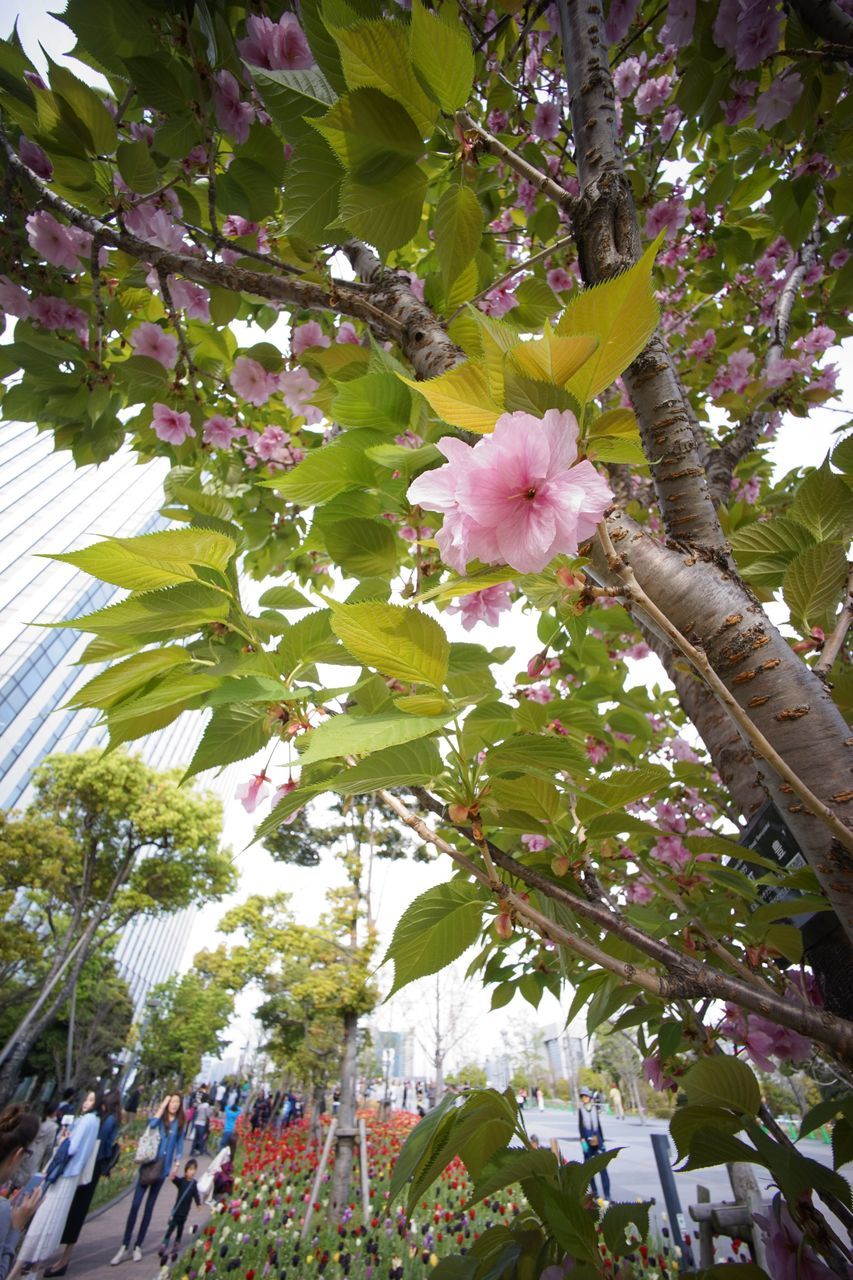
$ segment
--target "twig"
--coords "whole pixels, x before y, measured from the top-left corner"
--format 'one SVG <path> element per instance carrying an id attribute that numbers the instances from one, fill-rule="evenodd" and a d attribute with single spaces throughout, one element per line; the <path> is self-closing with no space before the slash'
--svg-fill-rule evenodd
<path id="1" fill-rule="evenodd" d="M 92 281 L 92 293 L 95 306 L 95 330 L 94 353 L 98 367 L 102 364 L 105 309 L 101 287 L 101 279 L 99 259 L 102 241 L 97 235 L 92 238 L 91 247 L 90 266 Z"/>
<path id="2" fill-rule="evenodd" d="M 197 373 L 190 353 L 185 332 L 173 302 L 167 276 L 163 268 L 158 268 L 157 272 L 161 295 L 169 320 L 176 332 L 183 365 L 189 380 Z"/>
<path id="3" fill-rule="evenodd" d="M 569 213 L 573 211 L 576 206 L 575 198 L 548 175 L 544 174 L 518 154 L 513 151 L 472 118 L 468 112 L 463 110 L 456 113 L 456 121 L 465 130 L 475 134 L 484 149 L 502 160 L 513 170 Z"/>
<path id="4" fill-rule="evenodd" d="M 605 521 L 601 521 L 597 531 L 611 571 L 625 583 L 627 598 L 635 602 L 655 623 L 671 644 L 687 658 L 713 691 L 755 749 L 788 784 L 809 811 L 827 825 L 835 837 L 848 851 L 853 852 L 853 833 L 800 779 L 748 716 L 712 667 L 705 653 L 690 642 L 673 624 L 641 587 L 631 567 L 615 550 Z"/>
<path id="5" fill-rule="evenodd" d="M 841 611 L 829 636 L 825 641 L 818 660 L 814 665 L 813 669 L 821 678 L 825 678 L 843 647 L 848 630 L 853 622 L 853 565 L 849 569 L 846 595 Z"/>
<path id="6" fill-rule="evenodd" d="M 573 237 L 569 236 L 561 239 L 533 255 L 523 262 L 519 263 L 471 299 L 459 306 L 449 318 L 448 324 L 452 322 L 468 305 L 474 305 L 507 282 L 520 272 L 527 270 L 535 263 L 558 251 L 565 246 L 573 242 Z"/>

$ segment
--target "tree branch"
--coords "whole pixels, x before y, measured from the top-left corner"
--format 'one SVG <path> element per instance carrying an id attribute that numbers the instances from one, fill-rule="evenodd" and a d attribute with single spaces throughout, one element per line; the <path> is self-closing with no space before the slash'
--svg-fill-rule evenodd
<path id="1" fill-rule="evenodd" d="M 521 177 L 532 184 L 536 190 L 546 195 L 560 207 L 571 213 L 577 203 L 567 190 L 548 175 L 543 173 L 517 153 L 513 151 L 482 126 L 477 123 L 467 111 L 461 110 L 456 113 L 456 121 L 462 129 L 476 136 L 476 146 L 500 159 L 510 168 Z"/>

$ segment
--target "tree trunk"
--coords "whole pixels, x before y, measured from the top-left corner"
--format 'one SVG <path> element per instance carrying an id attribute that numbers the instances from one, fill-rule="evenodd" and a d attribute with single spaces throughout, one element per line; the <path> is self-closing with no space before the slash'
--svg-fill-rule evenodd
<path id="1" fill-rule="evenodd" d="M 340 1096 L 330 1208 L 332 1219 L 337 1221 L 349 1202 L 356 1137 L 356 1099 L 358 1039 L 357 1035 L 358 1015 L 348 1011 L 343 1016 L 343 1044 L 340 1073 Z"/>
<path id="2" fill-rule="evenodd" d="M 59 991 L 37 1019 L 29 1022 L 23 1033 L 16 1032 L 11 1049 L 0 1067 L 0 1105 L 4 1105 L 12 1099 L 19 1085 L 24 1064 L 35 1043 L 54 1020 L 58 1011 L 74 990 L 81 970 L 90 951 L 86 948 L 78 953 L 71 970 Z"/>

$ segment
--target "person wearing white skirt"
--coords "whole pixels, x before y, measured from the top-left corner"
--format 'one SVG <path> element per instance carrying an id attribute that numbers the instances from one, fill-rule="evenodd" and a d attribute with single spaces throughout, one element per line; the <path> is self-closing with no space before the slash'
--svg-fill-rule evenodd
<path id="1" fill-rule="evenodd" d="M 76 1190 L 89 1164 L 99 1130 L 98 1106 L 99 1100 L 95 1091 L 89 1091 L 81 1106 L 80 1113 L 72 1126 L 69 1138 L 68 1158 L 57 1180 L 47 1187 L 42 1200 L 21 1246 L 19 1256 L 8 1280 L 15 1280 L 26 1272 L 27 1280 L 34 1280 L 53 1258 L 58 1254 L 68 1212 Z"/>

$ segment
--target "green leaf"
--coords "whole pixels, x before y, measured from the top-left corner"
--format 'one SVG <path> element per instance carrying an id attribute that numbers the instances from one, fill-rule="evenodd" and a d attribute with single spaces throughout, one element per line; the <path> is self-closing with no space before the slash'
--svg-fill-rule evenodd
<path id="1" fill-rule="evenodd" d="M 545 1223 L 561 1247 L 574 1258 L 581 1261 L 592 1262 L 598 1260 L 598 1247 L 594 1220 L 591 1213 L 583 1208 L 579 1200 L 568 1197 L 545 1183 L 541 1188 L 545 1211 Z"/>
<path id="2" fill-rule="evenodd" d="M 659 791 L 672 781 L 667 769 L 659 765 L 646 765 L 640 768 L 624 770 L 605 778 L 596 778 L 583 794 L 579 795 L 576 806 L 578 814 L 584 821 L 598 813 L 603 809 L 611 810 L 623 808 L 627 804 Z"/>
<path id="3" fill-rule="evenodd" d="M 598 337 L 583 335 L 558 337 L 547 327 L 546 334 L 541 338 L 519 343 L 509 351 L 507 359 L 522 375 L 562 387 L 592 356 L 599 344 Z"/>
<path id="4" fill-rule="evenodd" d="M 300 237 L 314 244 L 323 243 L 327 227 L 337 220 L 340 183 L 343 172 L 334 154 L 323 138 L 312 132 L 309 136 L 296 142 L 294 154 L 288 164 L 284 195 L 285 232 L 292 237 Z"/>
<path id="5" fill-rule="evenodd" d="M 339 210 L 340 219 L 354 234 L 376 247 L 382 256 L 408 243 L 419 231 L 427 183 L 426 173 L 416 165 L 410 164 L 385 181 L 370 183 L 361 183 L 350 177 L 346 178 L 341 188 Z"/>
<path id="6" fill-rule="evenodd" d="M 392 1168 L 389 1198 L 393 1203 L 397 1203 L 403 1189 L 418 1167 L 428 1156 L 431 1149 L 442 1144 L 442 1135 L 452 1122 L 452 1112 L 458 1104 L 458 1099 L 449 1094 L 422 1119 L 409 1133 Z"/>
<path id="7" fill-rule="evenodd" d="M 841 477 L 834 474 L 827 459 L 821 467 L 811 472 L 801 484 L 790 510 L 790 516 L 808 528 L 819 541 L 838 539 L 844 542 L 853 528 L 853 504 L 850 497 L 850 489 Z"/>
<path id="8" fill-rule="evenodd" d="M 297 621 L 286 630 L 277 647 L 283 672 L 292 674 L 298 666 L 310 663 L 330 661 L 346 664 L 346 655 L 332 633 L 330 611 L 326 609 L 316 611 Z"/>
<path id="9" fill-rule="evenodd" d="M 483 902 L 477 889 L 466 881 L 457 879 L 428 889 L 411 903 L 398 922 L 383 963 L 394 960 L 395 978 L 388 998 L 408 983 L 441 970 L 458 958 L 480 936 Z"/>
<path id="10" fill-rule="evenodd" d="M 582 292 L 570 303 L 556 327 L 557 335 L 596 335 L 601 345 L 571 380 L 568 389 L 584 404 L 607 388 L 644 348 L 652 335 L 658 322 L 659 308 L 652 289 L 651 272 L 661 240 L 659 236 L 634 266 L 617 276 Z"/>
<path id="11" fill-rule="evenodd" d="M 411 415 L 412 397 L 395 374 L 388 372 L 372 372 L 348 381 L 339 386 L 331 407 L 331 414 L 335 421 L 346 427 L 357 428 L 371 428 L 402 433 L 407 429 Z M 410 455 L 415 451 L 403 450 Z"/>
<path id="12" fill-rule="evenodd" d="M 493 778 L 491 796 L 498 809 L 498 821 L 503 825 L 508 815 L 501 811 L 507 810 L 522 815 L 529 815 L 537 824 L 545 826 L 558 819 L 562 811 L 563 803 L 559 793 L 553 784 L 535 776 L 524 776 L 516 778 L 498 777 Z"/>
<path id="13" fill-rule="evenodd" d="M 715 1127 L 713 1128 L 697 1128 L 691 1136 L 689 1158 L 682 1171 L 713 1167 L 729 1162 L 742 1162 L 762 1165 L 766 1164 L 754 1149 L 740 1139 Z"/>
<path id="14" fill-rule="evenodd" d="M 742 1060 L 724 1055 L 715 1055 L 701 1059 L 690 1068 L 683 1078 L 682 1085 L 691 1105 L 723 1107 L 751 1116 L 757 1115 L 761 1102 L 761 1091 L 757 1080 L 751 1069 Z"/>
<path id="15" fill-rule="evenodd" d="M 835 1123 L 832 1134 L 833 1165 L 837 1171 L 844 1165 L 853 1160 L 853 1124 L 843 1116 Z"/>
<path id="16" fill-rule="evenodd" d="M 424 152 L 424 145 L 419 131 L 406 110 L 400 104 L 376 89 L 364 88 L 342 96 L 324 116 L 311 118 L 311 124 L 322 134 L 344 167 L 359 176 L 389 178 L 407 165 L 421 158 Z"/>
<path id="17" fill-rule="evenodd" d="M 113 538 L 78 551 L 47 557 L 74 566 L 106 582 L 135 591 L 143 591 L 184 581 L 198 580 L 197 568 L 204 567 L 223 573 L 235 553 L 236 545 L 232 539 L 218 532 L 196 528 L 177 530 L 165 530 L 133 538 Z"/>
<path id="18" fill-rule="evenodd" d="M 332 627 L 345 646 L 358 660 L 390 677 L 412 683 L 441 687 L 447 675 L 450 652 L 449 644 L 442 628 L 436 621 L 413 607 L 408 608 L 376 602 L 352 605 L 334 605 Z"/>
<path id="19" fill-rule="evenodd" d="M 153 679 L 174 667 L 190 663 L 191 658 L 187 650 L 179 647 L 169 647 L 149 650 L 131 657 L 110 667 L 89 681 L 68 700 L 67 707 L 96 707 L 107 709 L 124 698 L 136 693 Z"/>
<path id="20" fill-rule="evenodd" d="M 608 1249 L 614 1257 L 620 1257 L 632 1251 L 637 1245 L 631 1241 L 641 1242 L 647 1238 L 649 1227 L 649 1204 L 636 1203 L 611 1203 L 605 1213 L 601 1223 L 601 1231 Z M 631 1239 L 627 1238 L 627 1231 L 632 1226 L 636 1228 L 636 1236 L 631 1232 Z"/>
<path id="21" fill-rule="evenodd" d="M 643 450 L 636 418 L 632 411 L 625 409 L 617 409 L 604 412 L 591 424 L 587 436 L 587 453 L 589 457 L 605 462 L 616 462 L 643 465 L 647 461 Z"/>
<path id="22" fill-rule="evenodd" d="M 730 541 L 739 566 L 747 579 L 759 586 L 775 589 L 781 586 L 786 569 L 799 553 L 814 545 L 814 538 L 803 524 L 785 517 L 779 517 L 766 521 L 756 521 L 736 530 L 731 534 Z"/>
<path id="23" fill-rule="evenodd" d="M 407 28 L 389 19 L 363 21 L 348 27 L 335 26 L 327 21 L 326 26 L 338 44 L 344 76 L 349 89 L 369 88 L 378 89 L 407 109 L 424 138 L 430 134 L 437 115 L 437 109 L 424 92 L 415 74 L 408 47 L 409 41 Z"/>
<path id="24" fill-rule="evenodd" d="M 86 139 L 88 151 L 96 155 L 111 155 L 116 151 L 117 135 L 116 127 L 112 117 L 103 104 L 101 97 L 91 88 L 75 77 L 68 69 L 48 60 L 50 71 L 50 84 L 57 101 L 63 119 L 77 135 Z"/>
<path id="25" fill-rule="evenodd" d="M 166 58 L 161 53 L 158 57 L 142 56 L 125 57 L 123 61 L 129 72 L 132 83 L 136 90 L 137 99 L 145 106 L 167 115 L 174 115 L 183 112 L 187 107 L 191 92 L 186 82 L 188 78 L 180 64 Z"/>
<path id="26" fill-rule="evenodd" d="M 677 1108 L 670 1120 L 670 1134 L 677 1150 L 679 1159 L 684 1160 L 689 1156 L 691 1139 L 696 1130 L 719 1128 L 723 1133 L 734 1134 L 742 1128 L 742 1120 L 724 1108 L 705 1105 L 688 1105 Z"/>
<path id="27" fill-rule="evenodd" d="M 429 90 L 445 112 L 451 113 L 464 106 L 470 97 L 474 74 L 474 57 L 470 40 L 464 25 L 452 18 L 448 19 L 426 9 L 420 0 L 413 0 L 411 15 L 411 50 L 414 66 Z"/>
<path id="28" fill-rule="evenodd" d="M 130 189 L 141 194 L 148 194 L 162 184 L 160 171 L 152 159 L 151 151 L 147 143 L 141 140 L 119 143 L 116 156 L 118 168 L 122 178 Z"/>
<path id="29" fill-rule="evenodd" d="M 799 1138 L 803 1138 L 841 1113 L 853 1115 L 853 1102 L 841 1094 L 829 1099 L 825 1099 L 811 1107 L 802 1120 L 799 1133 Z"/>
<path id="30" fill-rule="evenodd" d="M 358 577 L 376 576 L 388 578 L 396 571 L 398 540 L 387 522 L 367 519 L 353 519 L 332 524 L 324 528 L 324 538 L 328 552 L 334 562 L 342 568 L 347 575 Z"/>
<path id="31" fill-rule="evenodd" d="M 570 739 L 544 735 L 517 736 L 502 744 L 489 749 L 486 764 L 490 775 L 514 771 L 536 775 L 549 781 L 559 772 L 566 771 L 570 773 L 585 775 L 590 764 L 583 748 Z"/>
<path id="32" fill-rule="evenodd" d="M 432 740 L 424 739 L 377 752 L 365 758 L 357 765 L 346 770 L 337 776 L 331 788 L 343 795 L 368 792 L 380 787 L 384 788 L 429 783 L 442 771 L 443 766 L 437 746 Z"/>
<path id="33" fill-rule="evenodd" d="M 434 411 L 448 424 L 483 433 L 491 431 L 504 409 L 491 399 L 483 365 L 469 361 L 460 364 L 438 377 L 418 382 L 399 374 L 399 378 L 426 399 Z"/>
<path id="34" fill-rule="evenodd" d="M 291 501 L 306 506 L 325 503 L 346 490 L 365 488 L 372 485 L 374 477 L 373 468 L 364 455 L 364 449 L 347 436 L 311 451 L 292 471 L 275 475 L 269 484 Z"/>
<path id="35" fill-rule="evenodd" d="M 389 747 L 426 737 L 439 731 L 451 717 L 451 712 L 440 716 L 418 717 L 402 713 L 392 714 L 388 713 L 371 716 L 339 716 L 323 723 L 312 731 L 308 746 L 301 758 L 303 764 L 352 755 L 364 755 Z"/>
<path id="36" fill-rule="evenodd" d="M 245 759 L 257 753 L 269 741 L 271 730 L 266 706 L 261 707 L 250 705 L 224 707 L 214 711 L 184 776 L 185 780 L 209 768 L 218 767 Z"/>
<path id="37" fill-rule="evenodd" d="M 465 1206 L 474 1205 L 510 1185 L 523 1182 L 526 1178 L 535 1177 L 555 1180 L 558 1166 L 554 1154 L 549 1150 L 510 1149 L 498 1153 L 484 1168 L 469 1194 Z"/>
<path id="38" fill-rule="evenodd" d="M 212 621 L 223 621 L 228 615 L 231 602 L 224 593 L 195 583 L 183 583 L 131 596 L 123 601 L 87 615 L 49 625 L 57 627 L 88 631 L 102 637 L 124 640 L 130 638 L 139 643 L 154 642 L 162 637 L 188 635 Z"/>
<path id="39" fill-rule="evenodd" d="M 313 607 L 310 601 L 294 588 L 290 586 L 285 585 L 270 588 L 260 596 L 259 605 L 263 607 L 284 610 L 299 610 Z"/>
<path id="40" fill-rule="evenodd" d="M 783 583 L 783 596 L 791 612 L 793 622 L 800 630 L 806 631 L 814 625 L 830 630 L 846 584 L 848 565 L 844 549 L 839 542 L 822 542 L 800 553 L 786 571 Z"/>
<path id="41" fill-rule="evenodd" d="M 474 257 L 480 244 L 484 225 L 483 215 L 478 199 L 469 186 L 452 185 L 442 194 L 435 211 L 434 221 L 435 239 L 435 250 L 441 270 L 446 293 Z"/>

